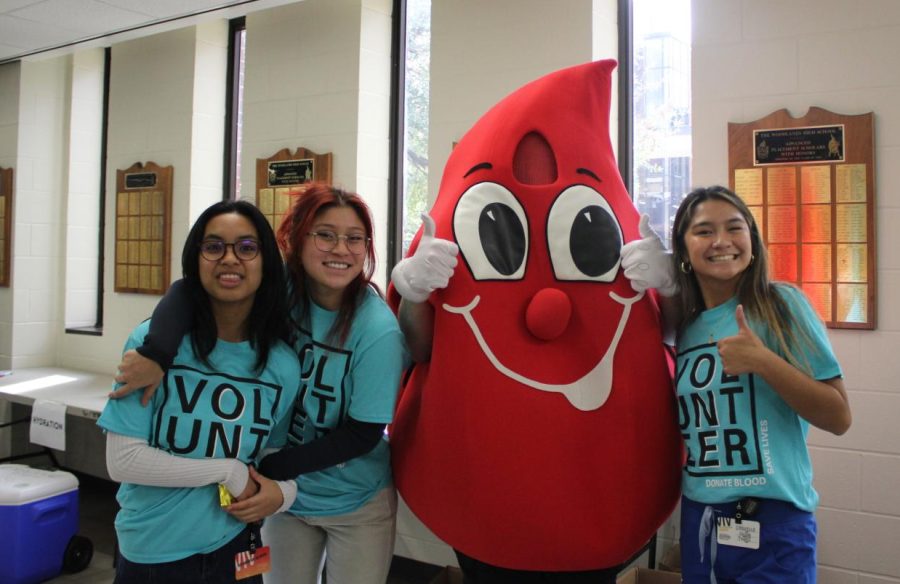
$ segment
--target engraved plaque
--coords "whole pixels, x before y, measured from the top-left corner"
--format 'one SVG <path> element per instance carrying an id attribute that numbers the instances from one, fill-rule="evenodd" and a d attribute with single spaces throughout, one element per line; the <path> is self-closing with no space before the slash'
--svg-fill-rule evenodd
<path id="1" fill-rule="evenodd" d="M 728 124 L 729 165 L 730 186 L 748 205 L 769 252 L 771 277 L 797 284 L 806 292 L 819 315 L 833 328 L 874 329 L 876 321 L 876 253 L 874 174 L 874 114 L 842 115 L 811 106 L 805 115 L 796 118 L 784 108 L 752 122 Z"/>
<path id="2" fill-rule="evenodd" d="M 832 241 L 831 226 L 831 205 L 803 205 L 801 208 L 801 241 L 806 242 L 821 243 Z"/>
<path id="3" fill-rule="evenodd" d="M 836 207 L 836 239 L 840 242 L 859 242 L 863 243 L 867 241 L 867 224 L 866 215 L 867 209 L 865 204 L 838 204 Z"/>
<path id="4" fill-rule="evenodd" d="M 763 204 L 763 180 L 762 169 L 752 168 L 754 169 L 741 169 L 735 170 L 734 176 L 735 184 L 734 192 L 739 195 L 748 206 L 759 205 Z"/>
<path id="5" fill-rule="evenodd" d="M 290 207 L 294 196 L 302 193 L 312 181 L 316 181 L 330 184 L 332 180 L 332 153 L 317 154 L 305 148 L 298 148 L 294 153 L 286 147 L 268 158 L 257 159 L 255 200 L 258 207 L 276 231 L 281 224 L 284 214 Z"/>
<path id="6" fill-rule="evenodd" d="M 814 166 L 803 166 L 800 168 L 801 184 L 801 203 L 831 203 L 831 166 L 824 166 L 816 165 Z"/>
<path id="7" fill-rule="evenodd" d="M 832 246 L 829 244 L 804 244 L 802 247 L 802 270 L 801 279 L 804 283 L 811 282 L 827 283 L 831 281 L 832 277 Z"/>
<path id="8" fill-rule="evenodd" d="M 863 164 L 846 164 L 836 166 L 836 199 L 838 203 L 857 202 L 866 202 L 866 166 Z"/>
<path id="9" fill-rule="evenodd" d="M 169 226 L 171 210 L 172 167 L 160 167 L 151 162 L 144 165 L 138 162 L 129 169 L 117 171 L 115 251 L 116 255 L 115 290 L 121 292 L 162 294 L 168 281 L 169 251 Z"/>
<path id="10" fill-rule="evenodd" d="M 796 202 L 796 169 L 793 167 L 774 167 L 767 169 L 767 177 L 768 183 L 767 194 L 769 205 L 779 205 L 792 204 Z"/>

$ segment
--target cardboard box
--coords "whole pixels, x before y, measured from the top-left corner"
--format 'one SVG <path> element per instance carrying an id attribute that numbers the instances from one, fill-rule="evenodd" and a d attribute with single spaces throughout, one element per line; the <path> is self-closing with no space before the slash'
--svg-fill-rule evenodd
<path id="1" fill-rule="evenodd" d="M 634 567 L 620 574 L 617 579 L 617 584 L 681 584 L 681 575 L 673 572 L 668 572 L 644 568 Z"/>
<path id="2" fill-rule="evenodd" d="M 461 571 L 458 567 L 447 566 L 436 575 L 428 584 L 463 584 L 463 576 Z"/>
<path id="3" fill-rule="evenodd" d="M 681 572 L 680 553 L 680 543 L 676 543 L 665 551 L 662 557 L 657 561 L 657 566 L 661 571 L 677 572 Z"/>

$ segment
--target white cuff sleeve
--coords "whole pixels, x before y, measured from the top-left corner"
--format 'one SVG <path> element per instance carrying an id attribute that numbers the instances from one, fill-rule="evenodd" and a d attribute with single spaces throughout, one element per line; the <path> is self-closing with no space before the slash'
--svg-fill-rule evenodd
<path id="1" fill-rule="evenodd" d="M 293 504 L 297 494 L 297 483 L 293 480 L 289 480 L 285 481 L 276 481 L 276 483 L 282 491 L 283 499 L 283 504 L 276 512 L 280 513 L 282 512 L 286 512 Z"/>
<path id="2" fill-rule="evenodd" d="M 164 487 L 198 487 L 220 483 L 224 484 L 233 496 L 239 496 L 245 488 L 249 479 L 249 473 L 246 465 L 237 459 L 195 459 L 176 456 L 149 445 L 146 440 L 131 437 L 107 431 L 106 448 L 107 469 L 113 481 Z"/>
<path id="3" fill-rule="evenodd" d="M 286 512 L 293 504 L 297 494 L 297 483 L 293 480 L 287 480 L 285 481 L 276 481 L 276 483 L 282 491 L 283 499 L 283 506 L 276 511 L 277 513 Z M 259 460 L 270 454 L 278 451 L 278 448 L 264 448 L 259 458 Z"/>

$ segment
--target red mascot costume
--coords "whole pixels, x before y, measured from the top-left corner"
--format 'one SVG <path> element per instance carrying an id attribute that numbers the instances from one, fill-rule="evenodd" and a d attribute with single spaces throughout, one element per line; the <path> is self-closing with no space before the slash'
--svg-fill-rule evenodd
<path id="1" fill-rule="evenodd" d="M 680 493 L 681 441 L 655 297 L 634 291 L 620 269 L 619 253 L 624 242 L 639 239 L 639 217 L 618 173 L 608 131 L 611 77 L 616 62 L 605 60 L 558 71 L 518 89 L 486 113 L 456 146 L 448 160 L 432 214 L 436 228 L 433 237 L 457 243 L 460 256 L 447 285 L 426 297 L 433 311 L 433 336 L 430 361 L 416 364 L 403 390 L 390 434 L 396 486 L 414 513 L 439 537 L 464 554 L 493 565 L 521 570 L 552 571 L 592 570 L 621 564 L 644 545 L 673 510 Z M 389 294 L 395 307 L 400 303 L 396 288 Z M 424 234 L 420 231 L 410 252 L 414 254 Z"/>

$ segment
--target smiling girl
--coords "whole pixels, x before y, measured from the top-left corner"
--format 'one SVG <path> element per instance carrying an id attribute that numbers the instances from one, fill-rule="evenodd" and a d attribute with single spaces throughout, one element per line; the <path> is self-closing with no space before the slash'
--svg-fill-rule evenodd
<path id="1" fill-rule="evenodd" d="M 393 414 L 400 378 L 407 359 L 405 344 L 394 316 L 371 279 L 375 268 L 370 210 L 358 195 L 317 183 L 296 196 L 279 229 L 278 236 L 289 278 L 290 320 L 295 334 L 294 349 L 301 363 L 300 394 L 291 419 L 287 447 L 262 459 L 259 471 L 275 480 L 295 479 L 298 493 L 288 512 L 267 518 L 261 534 L 271 549 L 272 569 L 265 582 L 317 583 L 324 563 L 330 583 L 383 584 L 386 580 L 393 552 L 397 500 L 391 476 L 389 449 L 383 433 Z M 177 330 L 190 313 L 181 284 L 176 283 L 154 312 L 153 343 L 140 348 L 166 364 L 173 329 Z M 130 389 L 155 384 L 158 377 L 147 374 L 148 360 L 129 352 L 119 377 Z M 232 504 L 232 512 L 241 512 L 245 503 Z"/>
<path id="2" fill-rule="evenodd" d="M 809 424 L 840 436 L 851 425 L 851 414 L 841 372 L 823 324 L 801 291 L 787 284 L 769 282 L 766 250 L 757 224 L 744 202 L 733 191 L 716 186 L 696 189 L 685 197 L 674 219 L 672 256 L 666 269 L 640 275 L 641 284 L 666 290 L 678 306 L 676 387 L 679 406 L 679 421 L 688 451 L 682 481 L 681 532 L 682 574 L 684 583 L 733 582 L 816 582 L 816 524 L 813 513 L 818 501 L 806 441 Z M 623 252 L 623 266 L 666 266 L 657 260 L 665 253 L 652 233 Z"/>
<path id="3" fill-rule="evenodd" d="M 107 431 L 107 465 L 111 478 L 122 483 L 117 496 L 121 508 L 115 520 L 119 554 L 116 569 L 116 584 L 235 582 L 235 555 L 261 545 L 255 521 L 291 505 L 297 490 L 291 482 L 276 484 L 253 473 L 249 466 L 257 462 L 263 449 L 285 445 L 287 422 L 299 389 L 297 358 L 283 339 L 287 337 L 285 281 L 275 237 L 264 216 L 250 203 L 222 203 L 214 204 L 201 215 L 189 233 L 182 256 L 186 302 L 193 314 L 177 343 L 177 351 L 161 390 L 153 396 L 150 407 L 141 407 L 138 394 L 108 402 L 97 424 Z M 221 509 L 219 484 L 244 503 L 230 515 Z M 141 344 L 151 324 L 146 322 L 138 326 L 127 341 L 126 350 Z M 259 575 L 244 581 L 261 582 Z"/>

